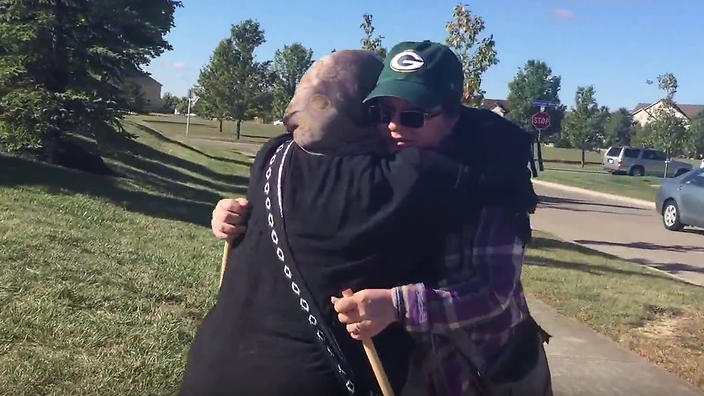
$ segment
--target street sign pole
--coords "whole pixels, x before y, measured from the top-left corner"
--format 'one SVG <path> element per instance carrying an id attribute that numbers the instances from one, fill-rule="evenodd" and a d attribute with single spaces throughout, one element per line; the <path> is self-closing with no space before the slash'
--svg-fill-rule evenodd
<path id="1" fill-rule="evenodd" d="M 189 97 L 188 101 L 187 120 L 186 137 L 188 137 L 190 122 L 191 104 L 191 100 Z"/>
<path id="2" fill-rule="evenodd" d="M 544 167 L 542 155 L 541 142 L 541 134 L 542 130 L 538 130 L 537 140 L 537 144 L 538 164 L 539 169 L 542 173 L 544 171 Z"/>
<path id="3" fill-rule="evenodd" d="M 186 137 L 188 137 L 190 122 L 190 118 L 192 106 L 196 104 L 199 99 L 199 97 L 195 95 L 192 91 L 189 90 L 188 105 L 187 116 L 187 120 Z"/>
<path id="4" fill-rule="evenodd" d="M 537 102 L 540 107 L 540 111 L 532 116 L 531 121 L 533 127 L 537 130 L 536 139 L 538 157 L 539 169 L 541 172 L 544 171 L 544 167 L 542 157 L 541 141 L 541 137 L 542 131 L 550 127 L 551 121 L 551 117 L 549 113 L 545 112 L 546 107 L 551 106 L 551 103 L 541 102 Z"/>

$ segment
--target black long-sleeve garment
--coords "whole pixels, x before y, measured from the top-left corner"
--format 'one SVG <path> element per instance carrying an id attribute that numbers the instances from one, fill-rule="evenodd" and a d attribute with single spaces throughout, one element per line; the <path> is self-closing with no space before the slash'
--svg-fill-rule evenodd
<path id="1" fill-rule="evenodd" d="M 357 377 L 357 394 L 366 395 L 376 384 L 360 342 L 352 340 L 337 319 L 329 298 L 345 289 L 389 288 L 402 284 L 431 280 L 435 277 L 428 255 L 439 251 L 439 242 L 448 230 L 456 225 L 457 197 L 454 189 L 459 178 L 458 165 L 432 152 L 409 149 L 387 156 L 371 155 L 323 156 L 307 153 L 294 143 L 289 153 L 290 158 L 284 170 L 283 203 L 287 238 L 297 265 L 315 297 L 326 322 L 332 329 Z M 252 209 L 246 234 L 232 255 L 216 305 L 206 317 L 192 345 L 182 387 L 182 395 L 347 395 L 323 353 L 285 280 L 271 244 L 264 205 L 263 179 L 271 154 L 289 135 L 271 140 L 260 152 L 253 165 L 248 194 Z M 392 325 L 374 339 L 375 343 L 393 387 L 398 392 L 404 382 L 413 341 L 401 327 Z"/>

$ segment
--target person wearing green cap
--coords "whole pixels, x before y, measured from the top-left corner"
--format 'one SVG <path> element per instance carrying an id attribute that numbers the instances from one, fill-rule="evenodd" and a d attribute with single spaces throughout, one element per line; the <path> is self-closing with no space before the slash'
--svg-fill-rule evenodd
<path id="1" fill-rule="evenodd" d="M 476 181 L 467 193 L 466 208 L 458 208 L 458 216 L 464 216 L 462 228 L 445 237 L 445 253 L 435 264 L 437 281 L 398 286 L 391 289 L 370 289 L 357 291 L 354 295 L 336 299 L 335 306 L 339 318 L 354 339 L 373 337 L 391 323 L 399 322 L 425 347 L 419 348 L 411 367 L 423 374 L 409 377 L 423 380 L 407 386 L 409 394 L 420 387 L 422 394 L 453 395 L 552 395 L 550 373 L 543 346 L 548 336 L 530 316 L 520 280 L 525 245 L 530 238 L 529 214 L 534 211 L 537 201 L 527 164 L 530 159 L 531 136 L 520 128 L 490 111 L 462 106 L 463 76 L 459 59 L 447 46 L 429 41 L 403 42 L 393 47 L 388 55 L 375 87 L 365 100 L 382 134 L 386 136 L 393 151 L 412 147 L 437 150 L 463 162 Z"/>
<path id="2" fill-rule="evenodd" d="M 413 367 L 421 384 L 409 384 L 408 391 L 423 387 L 419 394 L 448 395 L 551 395 L 550 374 L 542 345 L 543 333 L 530 317 L 520 281 L 520 275 L 525 245 L 530 237 L 529 213 L 533 211 L 537 202 L 527 166 L 530 155 L 531 136 L 494 113 L 461 106 L 463 80 L 460 62 L 449 47 L 427 41 L 400 43 L 391 50 L 375 87 L 365 100 L 381 134 L 393 151 L 413 147 L 436 150 L 462 161 L 469 179 L 464 206 L 456 209 L 462 224 L 449 235 L 443 234 L 444 248 L 432 263 L 432 274 L 423 283 L 405 284 L 389 289 L 359 289 L 352 296 L 335 298 L 334 307 L 353 339 L 373 337 L 392 323 L 400 324 L 425 347 L 416 349 Z M 229 212 L 246 219 L 248 207 L 233 209 L 221 200 L 213 213 L 213 233 L 220 238 L 233 238 L 245 231 L 241 223 L 228 220 Z M 421 228 L 417 231 L 432 237 L 441 231 Z M 433 252 L 434 246 L 428 242 L 426 249 Z"/>

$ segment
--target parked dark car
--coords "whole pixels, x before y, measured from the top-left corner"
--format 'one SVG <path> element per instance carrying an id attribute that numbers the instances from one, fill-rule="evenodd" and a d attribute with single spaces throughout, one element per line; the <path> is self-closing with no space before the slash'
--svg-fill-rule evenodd
<path id="1" fill-rule="evenodd" d="M 672 179 L 663 179 L 656 198 L 656 208 L 662 215 L 665 228 L 675 231 L 681 230 L 685 226 L 695 226 L 704 228 L 704 168 L 694 170 Z"/>

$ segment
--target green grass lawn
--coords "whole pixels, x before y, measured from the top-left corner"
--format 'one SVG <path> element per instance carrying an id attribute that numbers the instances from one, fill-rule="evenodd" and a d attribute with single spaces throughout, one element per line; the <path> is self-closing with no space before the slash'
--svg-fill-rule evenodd
<path id="1" fill-rule="evenodd" d="M 646 176 L 647 177 L 634 177 L 623 175 L 614 175 L 601 171 L 595 169 L 587 170 L 562 166 L 557 169 L 552 169 L 546 166 L 546 170 L 539 173 L 538 180 L 562 184 L 586 189 L 594 191 L 612 194 L 654 202 L 655 197 L 661 182 L 662 178 Z"/>
<path id="2" fill-rule="evenodd" d="M 704 289 L 678 281 L 656 271 L 617 259 L 612 256 L 558 240 L 546 233 L 536 233 L 528 249 L 523 275 L 526 291 L 556 308 L 562 314 L 576 318 L 654 363 L 658 364 L 704 390 L 704 293 Z"/>
<path id="3" fill-rule="evenodd" d="M 210 212 L 219 197 L 245 194 L 249 163 L 247 157 L 225 150 L 191 147 L 158 134 L 146 133 L 128 124 L 126 129 L 139 137 L 133 141 L 115 137 L 100 145 L 107 162 L 125 177 L 103 177 L 0 155 L 0 294 L 0 395 L 171 395 L 177 391 L 188 346 L 201 319 L 214 302 L 218 284 L 221 246 L 209 232 Z"/>
<path id="4" fill-rule="evenodd" d="M 550 147 L 543 145 L 542 150 L 543 162 L 557 162 L 579 164 L 581 160 L 581 150 L 574 149 Z M 589 164 L 601 164 L 602 162 L 603 154 L 599 151 L 585 151 L 585 162 Z M 537 152 L 536 154 L 535 153 L 537 159 Z"/>
<path id="5" fill-rule="evenodd" d="M 177 391 L 190 342 L 202 318 L 214 303 L 217 291 L 222 245 L 210 234 L 209 221 L 214 203 L 222 197 L 245 194 L 250 158 L 226 146 L 195 144 L 180 136 L 179 124 L 152 123 L 132 118 L 124 125 L 136 140 L 115 136 L 101 138 L 99 146 L 108 164 L 122 177 L 97 176 L 0 154 L 0 346 L 0 395 L 26 396 L 47 395 L 172 395 Z M 524 276 L 528 291 L 555 306 L 563 313 L 573 316 L 696 384 L 702 379 L 702 290 L 539 233 L 530 250 Z M 665 324 L 675 326 L 675 334 L 651 342 L 647 332 Z M 262 137 L 280 133 L 270 127 L 246 123 L 244 130 Z M 217 130 L 204 130 L 202 137 L 219 136 Z"/>
<path id="6" fill-rule="evenodd" d="M 219 122 L 215 120 L 209 120 L 197 117 L 192 117 L 190 121 L 189 132 L 188 138 L 195 139 L 213 139 L 234 142 L 236 141 L 236 122 L 227 120 L 223 122 L 223 132 L 219 132 Z M 172 138 L 177 138 L 186 139 L 186 117 L 173 115 L 140 115 L 128 116 L 127 120 L 139 123 L 151 127 Z M 249 121 L 244 121 L 241 126 L 241 138 L 238 142 L 253 143 L 264 143 L 270 138 L 281 134 L 285 132 L 285 128 L 281 125 L 262 124 Z"/>

